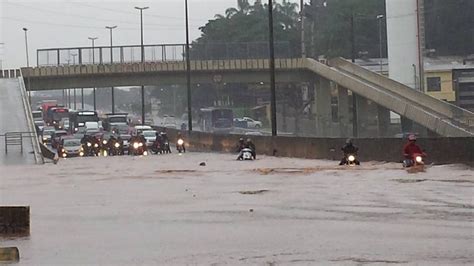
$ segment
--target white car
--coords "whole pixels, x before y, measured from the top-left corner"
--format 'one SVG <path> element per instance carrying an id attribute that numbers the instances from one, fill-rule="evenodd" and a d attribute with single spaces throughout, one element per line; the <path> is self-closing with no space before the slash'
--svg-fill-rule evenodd
<path id="1" fill-rule="evenodd" d="M 151 131 L 153 130 L 151 126 L 145 125 L 138 125 L 134 127 L 136 134 L 140 134 L 145 131 Z"/>
<path id="2" fill-rule="evenodd" d="M 148 147 L 152 146 L 156 139 L 156 133 L 158 133 L 154 130 L 146 130 L 142 132 L 143 135 L 146 140 L 146 144 Z"/>
<path id="3" fill-rule="evenodd" d="M 263 124 L 261 121 L 258 121 L 253 119 L 249 117 L 243 117 L 242 120 L 247 122 L 248 129 L 249 128 L 262 128 Z"/>
<path id="4" fill-rule="evenodd" d="M 177 125 L 176 120 L 174 116 L 165 116 L 161 124 L 163 126 L 161 127 L 170 128 L 177 128 Z"/>

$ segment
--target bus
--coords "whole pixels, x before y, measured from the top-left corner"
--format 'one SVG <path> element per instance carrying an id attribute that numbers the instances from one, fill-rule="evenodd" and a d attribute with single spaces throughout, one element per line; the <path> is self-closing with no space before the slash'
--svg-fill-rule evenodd
<path id="1" fill-rule="evenodd" d="M 73 132 L 77 132 L 81 127 L 85 127 L 85 123 L 88 122 L 99 122 L 99 118 L 97 112 L 95 111 L 79 111 L 75 112 L 70 112 L 69 115 L 69 120 L 70 128 L 71 128 Z"/>
<path id="2" fill-rule="evenodd" d="M 213 107 L 205 108 L 200 109 L 199 116 L 199 120 L 198 122 L 202 131 L 207 132 L 223 134 L 229 134 L 233 129 L 233 113 L 232 109 L 227 108 Z"/>
<path id="3" fill-rule="evenodd" d="M 51 125 L 57 127 L 59 126 L 59 122 L 64 118 L 68 118 L 69 116 L 69 110 L 66 108 L 62 106 L 53 106 L 55 107 L 50 107 L 47 109 L 45 122 L 49 125 Z"/>

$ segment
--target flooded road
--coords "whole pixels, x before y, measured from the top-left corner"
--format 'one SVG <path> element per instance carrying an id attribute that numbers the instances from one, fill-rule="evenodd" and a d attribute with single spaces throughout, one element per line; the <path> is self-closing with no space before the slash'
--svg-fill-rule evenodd
<path id="1" fill-rule="evenodd" d="M 19 246 L 21 258 L 19 265 L 211 265 L 241 265 L 246 264 L 269 265 L 380 265 L 389 264 L 466 265 L 474 263 L 474 182 L 473 171 L 462 166 L 437 166 L 429 168 L 425 173 L 409 174 L 397 164 L 366 163 L 360 168 L 337 167 L 337 162 L 267 157 L 262 156 L 255 162 L 237 162 L 234 155 L 223 154 L 190 153 L 180 156 L 176 154 L 146 157 L 84 158 L 61 160 L 58 165 L 1 167 L 0 192 L 0 205 L 31 205 L 31 237 L 22 239 L 1 239 L 1 246 Z M 202 162 L 206 162 L 206 166 L 198 166 Z"/>

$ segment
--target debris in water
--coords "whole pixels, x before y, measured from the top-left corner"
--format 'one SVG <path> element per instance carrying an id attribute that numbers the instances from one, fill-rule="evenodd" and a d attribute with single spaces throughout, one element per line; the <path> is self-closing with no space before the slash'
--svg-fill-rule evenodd
<path id="1" fill-rule="evenodd" d="M 202 162 L 198 165 L 202 166 L 206 166 L 206 163 L 204 162 Z"/>
<path id="2" fill-rule="evenodd" d="M 263 190 L 247 191 L 239 191 L 240 194 L 249 195 L 261 194 L 269 191 L 270 190 L 263 189 Z"/>

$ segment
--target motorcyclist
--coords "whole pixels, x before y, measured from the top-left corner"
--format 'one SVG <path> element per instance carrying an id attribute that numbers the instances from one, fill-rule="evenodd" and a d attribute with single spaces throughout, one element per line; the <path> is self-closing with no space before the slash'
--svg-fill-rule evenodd
<path id="1" fill-rule="evenodd" d="M 176 142 L 176 147 L 181 146 L 178 143 L 178 142 L 180 139 L 183 140 L 183 144 L 181 145 L 183 152 L 186 152 L 184 142 L 184 138 L 182 137 L 182 133 L 180 132 L 177 133 Z"/>
<path id="2" fill-rule="evenodd" d="M 169 146 L 169 139 L 167 134 L 165 130 L 161 132 L 160 131 L 161 139 L 161 147 L 164 152 L 172 153 L 171 152 L 171 150 Z"/>
<path id="3" fill-rule="evenodd" d="M 245 143 L 244 148 L 247 148 L 251 150 L 252 155 L 255 160 L 256 158 L 256 148 L 254 144 L 250 138 L 248 138 Z M 243 158 L 243 148 L 242 151 L 241 149 L 237 158 L 237 160 L 242 160 Z"/>
<path id="4" fill-rule="evenodd" d="M 245 142 L 243 138 L 240 138 L 238 142 L 236 148 L 236 150 L 239 154 L 245 147 Z"/>
<path id="5" fill-rule="evenodd" d="M 414 158 L 417 154 L 422 156 L 426 156 L 426 155 L 423 151 L 420 146 L 416 144 L 416 140 L 417 140 L 416 136 L 414 134 L 410 134 L 408 137 L 408 143 L 406 143 L 403 149 L 404 157 L 405 159 L 403 163 L 405 167 L 409 167 L 414 165 Z"/>
<path id="6" fill-rule="evenodd" d="M 344 155 L 339 165 L 343 165 L 348 164 L 348 160 L 347 158 L 351 155 L 357 155 L 358 149 L 359 148 L 352 144 L 354 143 L 353 142 L 350 138 L 346 140 L 346 143 L 341 149 Z M 354 162 L 356 165 L 360 165 L 360 162 L 356 157 Z"/>
<path id="7" fill-rule="evenodd" d="M 97 144 L 96 139 L 94 136 L 88 135 L 84 135 L 82 139 L 81 140 L 81 144 L 83 145 L 85 152 L 86 155 L 89 156 L 93 156 L 94 154 L 94 144 Z M 87 144 L 90 143 L 89 145 Z"/>

